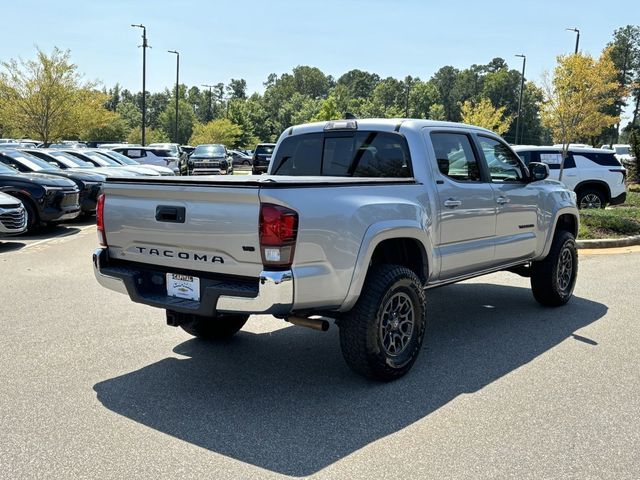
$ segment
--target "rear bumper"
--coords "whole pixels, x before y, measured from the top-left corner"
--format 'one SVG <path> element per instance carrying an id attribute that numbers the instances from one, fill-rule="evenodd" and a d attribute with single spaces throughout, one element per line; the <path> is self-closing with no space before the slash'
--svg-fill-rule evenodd
<path id="1" fill-rule="evenodd" d="M 610 199 L 609 204 L 610 205 L 618 205 L 623 204 L 626 200 L 627 192 L 626 194 L 626 191 L 621 194 L 617 196 Z"/>
<path id="2" fill-rule="evenodd" d="M 291 271 L 262 271 L 258 279 L 250 280 L 218 279 L 201 277 L 201 301 L 186 300 L 166 295 L 165 272 L 158 267 L 135 264 L 129 265 L 110 265 L 107 248 L 98 248 L 93 255 L 94 274 L 99 283 L 106 288 L 128 295 L 135 302 L 178 312 L 202 316 L 213 316 L 217 313 L 273 314 L 284 315 L 292 311 L 294 295 L 293 277 Z"/>

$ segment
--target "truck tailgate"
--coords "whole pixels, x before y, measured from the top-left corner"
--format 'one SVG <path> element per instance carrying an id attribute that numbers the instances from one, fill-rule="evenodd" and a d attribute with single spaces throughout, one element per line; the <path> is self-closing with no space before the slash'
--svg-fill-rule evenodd
<path id="1" fill-rule="evenodd" d="M 260 203 L 258 186 L 226 186 L 167 184 L 158 189 L 158 184 L 107 182 L 105 186 L 105 209 L 104 222 L 110 257 L 119 260 L 157 265 L 173 268 L 258 278 L 262 268 L 258 236 Z"/>

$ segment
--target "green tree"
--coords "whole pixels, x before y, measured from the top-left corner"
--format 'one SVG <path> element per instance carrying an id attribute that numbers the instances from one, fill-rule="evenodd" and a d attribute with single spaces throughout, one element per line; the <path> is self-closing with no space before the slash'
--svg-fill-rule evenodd
<path id="1" fill-rule="evenodd" d="M 375 87 L 379 83 L 380 79 L 379 75 L 356 69 L 353 69 L 342 75 L 337 81 L 337 87 L 341 86 L 345 88 L 347 93 L 348 98 L 352 99 L 359 98 L 367 98 L 371 96 Z"/>
<path id="2" fill-rule="evenodd" d="M 158 129 L 146 128 L 145 131 L 145 141 L 147 144 L 156 143 L 166 143 L 170 141 L 169 136 L 163 131 Z M 127 142 L 134 144 L 141 144 L 142 139 L 141 136 L 141 127 L 139 126 L 130 131 L 127 137 Z"/>
<path id="3" fill-rule="evenodd" d="M 47 143 L 104 123 L 106 95 L 94 90 L 95 84 L 88 82 L 83 82 L 75 64 L 71 63 L 69 52 L 55 48 L 49 56 L 38 48 L 35 60 L 11 60 L 1 63 L 4 70 L 0 75 L 0 122 L 4 127 L 27 137 L 35 138 Z"/>
<path id="4" fill-rule="evenodd" d="M 103 125 L 97 125 L 88 129 L 84 135 L 81 138 L 88 141 L 122 141 L 126 139 L 131 129 L 125 120 L 119 115 L 112 112 Z"/>
<path id="5" fill-rule="evenodd" d="M 611 60 L 608 51 L 604 51 L 599 59 L 593 59 L 590 55 L 578 54 L 558 57 L 552 78 L 545 77 L 543 90 L 545 97 L 541 112 L 543 124 L 551 130 L 554 140 L 563 145 L 563 160 L 560 171 L 560 181 L 562 178 L 564 159 L 567 155 L 569 143 L 598 136 L 603 129 L 616 123 L 619 117 L 603 113 L 604 108 L 614 102 L 619 95 L 620 86 L 617 80 L 615 66 Z"/>
<path id="6" fill-rule="evenodd" d="M 142 117 L 142 113 L 132 101 L 123 101 L 118 103 L 116 111 L 129 128 L 130 129 L 136 128 L 141 126 Z"/>
<path id="7" fill-rule="evenodd" d="M 180 99 L 178 103 L 178 135 L 176 139 L 175 126 L 175 98 L 171 98 L 164 110 L 160 115 L 159 122 L 162 130 L 168 135 L 172 142 L 176 143 L 180 143 L 184 142 L 191 137 L 194 128 L 195 116 L 193 110 L 186 99 Z"/>
<path id="8" fill-rule="evenodd" d="M 213 143 L 222 144 L 226 146 L 231 146 L 235 144 L 242 134 L 241 128 L 227 119 L 217 119 L 205 124 L 196 124 L 194 128 L 193 133 L 189 141 L 191 145 L 208 144 Z"/>
<path id="9" fill-rule="evenodd" d="M 461 106 L 461 116 L 463 122 L 469 124 L 485 128 L 501 135 L 508 130 L 512 120 L 510 117 L 505 117 L 505 113 L 506 107 L 495 108 L 492 104 L 491 100 L 486 97 L 477 102 L 467 101 Z"/>
<path id="10" fill-rule="evenodd" d="M 317 114 L 313 117 L 312 121 L 320 121 L 333 120 L 343 118 L 343 114 L 339 111 L 335 97 L 330 96 L 325 100 L 323 101 Z"/>
<path id="11" fill-rule="evenodd" d="M 232 100 L 241 99 L 246 99 L 246 91 L 247 85 L 245 79 L 234 79 L 232 78 L 227 86 L 227 94 L 228 98 Z"/>

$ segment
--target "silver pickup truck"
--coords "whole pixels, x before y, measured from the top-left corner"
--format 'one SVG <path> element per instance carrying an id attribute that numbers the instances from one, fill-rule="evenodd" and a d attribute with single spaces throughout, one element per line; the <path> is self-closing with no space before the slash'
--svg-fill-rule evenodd
<path id="1" fill-rule="evenodd" d="M 266 176 L 108 178 L 97 216 L 100 247 L 93 256 L 96 278 L 106 287 L 129 295 L 133 301 L 167 310 L 167 322 L 201 338 L 218 339 L 228 338 L 243 327 L 250 314 L 270 314 L 296 324 L 326 331 L 332 318 L 339 327 L 342 351 L 349 366 L 358 373 L 383 381 L 398 378 L 410 369 L 420 351 L 426 327 L 425 290 L 504 269 L 530 278 L 534 299 L 546 306 L 562 306 L 572 297 L 578 265 L 575 241 L 579 223 L 575 194 L 549 178 L 547 164 L 530 163 L 528 169 L 504 141 L 490 131 L 468 125 L 420 120 L 384 120 L 331 121 L 290 127 L 280 136 Z"/>

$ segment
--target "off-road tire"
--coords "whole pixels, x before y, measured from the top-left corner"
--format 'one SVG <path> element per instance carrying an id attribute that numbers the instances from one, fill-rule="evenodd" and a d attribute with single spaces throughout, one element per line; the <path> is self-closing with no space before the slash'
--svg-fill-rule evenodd
<path id="1" fill-rule="evenodd" d="M 191 335 L 202 339 L 211 340 L 223 340 L 228 339 L 240 330 L 248 320 L 249 315 L 227 315 L 218 317 L 196 317 L 188 323 L 180 325 L 182 329 Z"/>
<path id="2" fill-rule="evenodd" d="M 353 309 L 339 319 L 341 349 L 346 362 L 353 371 L 369 378 L 382 381 L 389 381 L 399 378 L 408 372 L 414 363 L 421 349 L 426 327 L 425 310 L 425 293 L 421 282 L 414 272 L 405 267 L 396 265 L 381 265 L 372 267 L 368 273 L 360 296 Z M 384 324 L 389 325 L 390 317 L 388 309 L 395 299 L 401 298 L 406 306 L 408 300 L 412 311 L 413 327 L 404 348 L 396 355 L 391 355 L 383 342 L 385 337 L 383 333 Z"/>
<path id="3" fill-rule="evenodd" d="M 564 305 L 571 299 L 577 278 L 578 266 L 578 255 L 574 236 L 566 231 L 559 231 L 555 235 L 548 255 L 544 260 L 533 262 L 531 268 L 531 287 L 534 298 L 541 304 L 545 306 L 555 307 Z M 571 271 L 567 274 L 567 262 L 570 262 Z"/>

